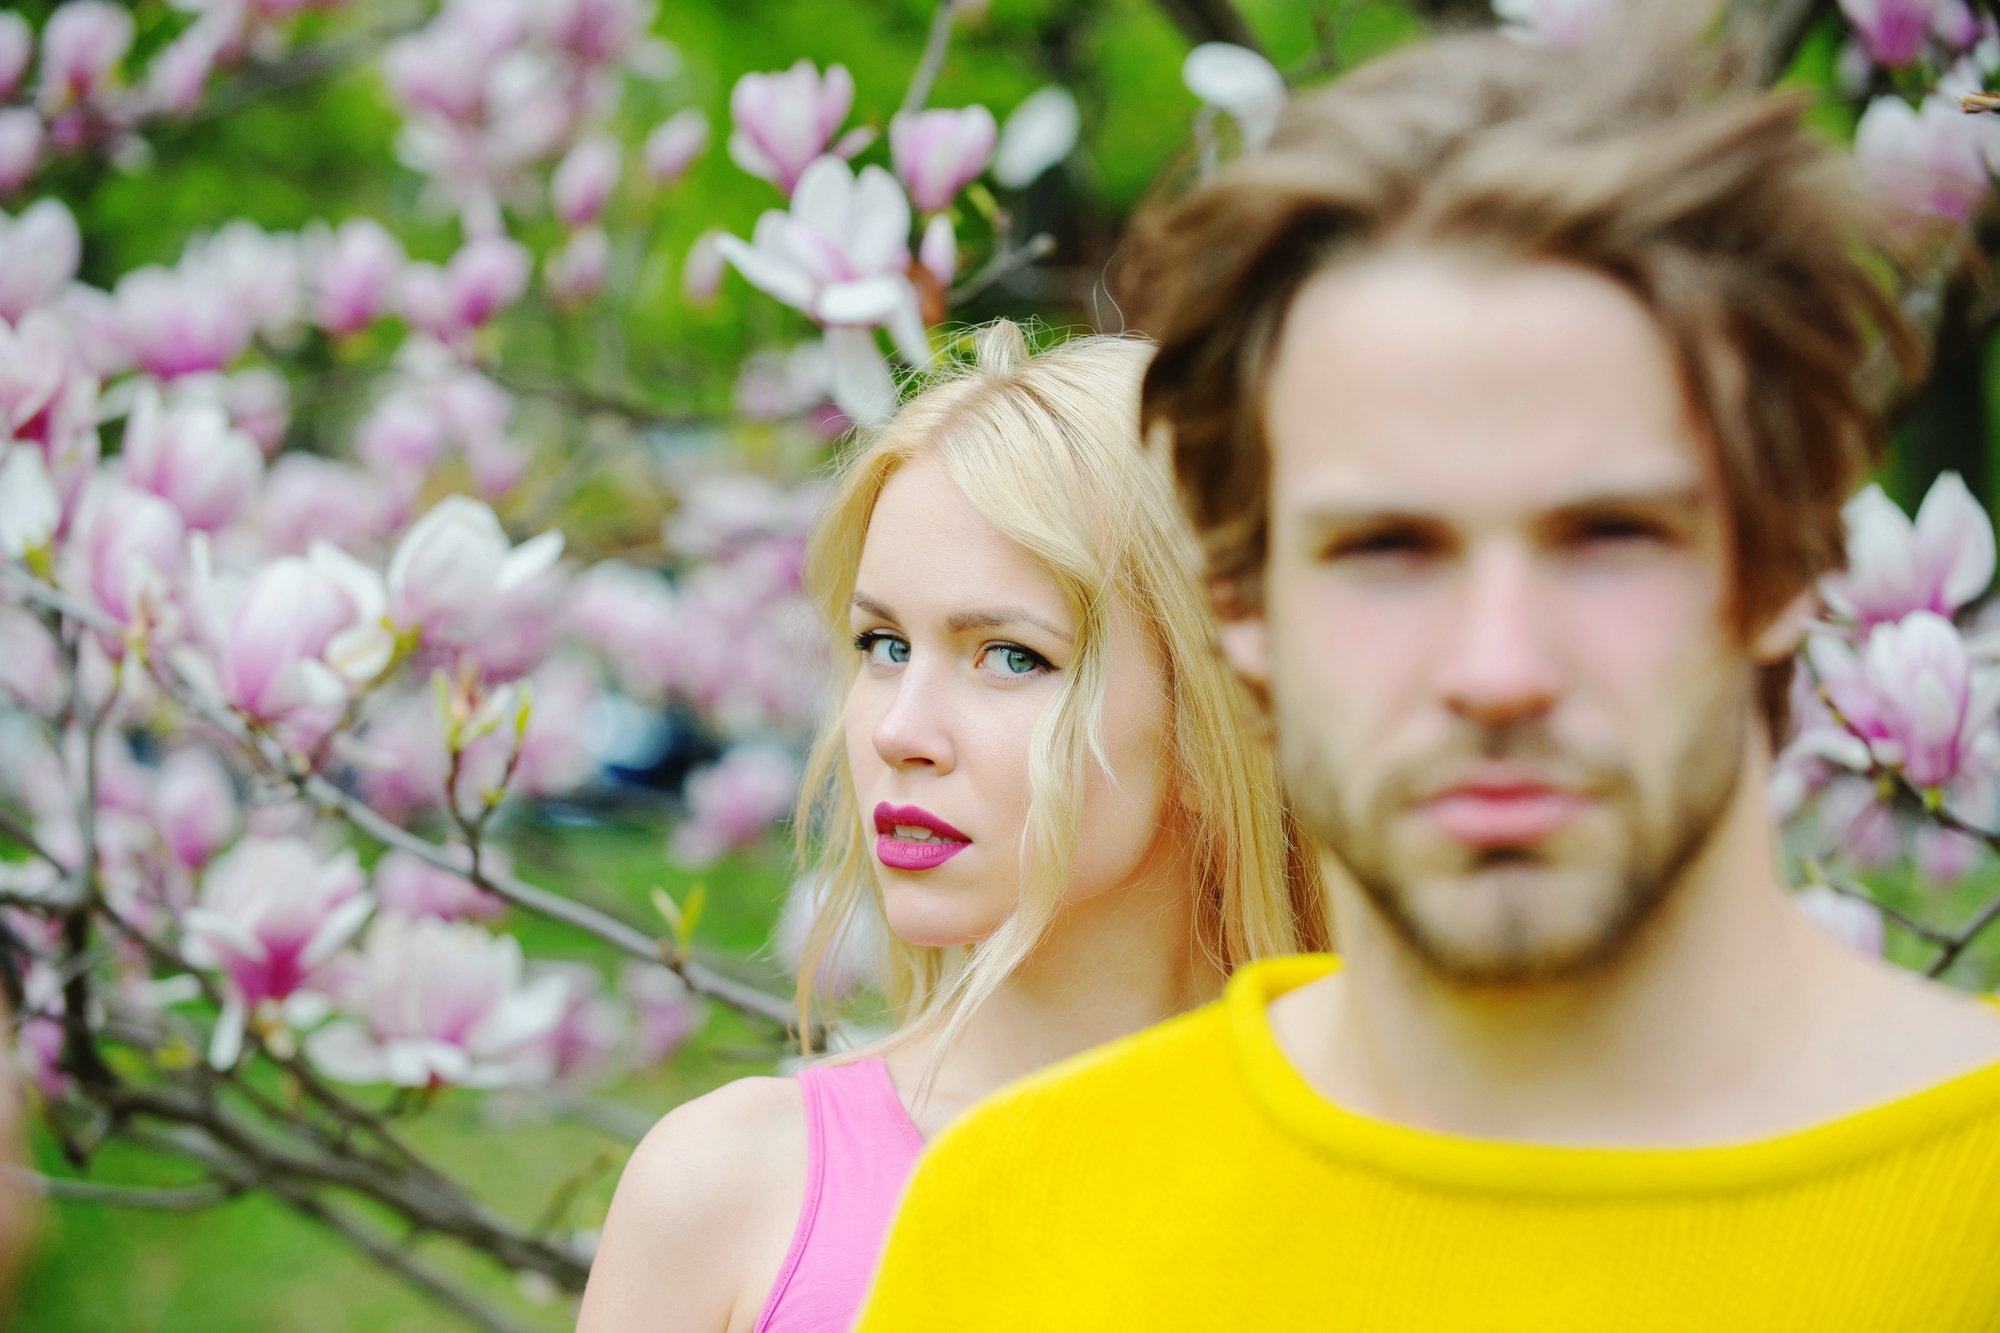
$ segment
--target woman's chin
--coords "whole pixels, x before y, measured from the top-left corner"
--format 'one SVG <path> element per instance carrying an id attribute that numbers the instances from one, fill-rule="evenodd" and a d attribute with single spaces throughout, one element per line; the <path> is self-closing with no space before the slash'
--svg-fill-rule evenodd
<path id="1" fill-rule="evenodd" d="M 917 947 L 950 948 L 974 945 L 991 935 L 1004 921 L 1004 915 L 995 920 L 991 913 L 966 911 L 969 904 L 958 894 L 947 895 L 910 886 L 885 885 L 884 898 L 885 917 L 888 928 L 903 943 Z"/>

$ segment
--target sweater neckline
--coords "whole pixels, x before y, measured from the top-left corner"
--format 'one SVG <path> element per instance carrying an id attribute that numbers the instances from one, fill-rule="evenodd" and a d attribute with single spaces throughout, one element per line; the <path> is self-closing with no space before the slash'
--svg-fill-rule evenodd
<path id="1" fill-rule="evenodd" d="M 1341 960 L 1329 954 L 1264 960 L 1241 969 L 1230 981 L 1223 1005 L 1231 1042 L 1252 1098 L 1283 1130 L 1325 1153 L 1435 1185 L 1482 1192 L 1567 1196 L 1632 1194 L 1677 1195 L 1751 1188 L 1825 1172 L 1921 1140 L 1973 1115 L 2000 1113 L 2000 1063 L 1981 1067 L 1901 1097 L 1805 1128 L 1742 1143 L 1650 1148 L 1551 1145 L 1476 1138 L 1408 1126 L 1344 1109 L 1315 1090 L 1281 1050 L 1267 1014 L 1273 999 L 1339 970 Z"/>

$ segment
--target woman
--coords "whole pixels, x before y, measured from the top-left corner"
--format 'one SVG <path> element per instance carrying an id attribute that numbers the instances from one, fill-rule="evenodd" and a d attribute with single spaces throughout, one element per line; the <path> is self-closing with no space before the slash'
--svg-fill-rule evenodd
<path id="1" fill-rule="evenodd" d="M 1319 880 L 1284 823 L 1271 759 L 1252 735 L 1245 701 L 1216 653 L 1195 551 L 1181 526 L 1164 461 L 1136 437 L 1138 388 L 1151 348 L 1136 340 L 1089 337 L 1030 358 L 1020 330 L 1003 322 L 979 334 L 976 364 L 928 388 L 847 459 L 807 560 L 812 593 L 835 638 L 845 705 L 814 751 L 798 826 L 819 844 L 820 907 L 800 970 L 801 1014 L 813 1015 L 815 962 L 871 916 L 889 927 L 883 984 L 898 1030 L 870 1053 L 809 1067 L 797 1078 L 746 1078 L 672 1111 L 637 1149 L 619 1185 L 583 1304 L 579 1333 L 844 1333 L 858 1310 L 900 1192 L 924 1142 L 974 1102 L 1027 1073 L 1210 1000 L 1232 968 L 1256 957 L 1328 946 Z"/>

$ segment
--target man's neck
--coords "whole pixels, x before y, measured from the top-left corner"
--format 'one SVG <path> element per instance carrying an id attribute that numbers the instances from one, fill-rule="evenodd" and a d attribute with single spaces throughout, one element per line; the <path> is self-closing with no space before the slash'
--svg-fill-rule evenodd
<path id="1" fill-rule="evenodd" d="M 1752 761 L 1737 798 L 1710 840 L 1638 936 L 1613 960 L 1576 976 L 1506 985 L 1469 985 L 1444 978 L 1411 951 L 1338 866 L 1330 866 L 1346 965 L 1340 974 L 1276 1001 L 1270 1015 L 1281 1044 L 1309 1081 L 1338 1105 L 1383 1119 L 1472 1137 L 1580 1145 L 1681 1145 L 1751 1140 L 1830 1119 L 2000 1057 L 2000 1022 L 1936 988 L 1849 953 L 1818 930 L 1790 901 L 1777 876 L 1774 838 L 1762 808 L 1761 766 Z"/>

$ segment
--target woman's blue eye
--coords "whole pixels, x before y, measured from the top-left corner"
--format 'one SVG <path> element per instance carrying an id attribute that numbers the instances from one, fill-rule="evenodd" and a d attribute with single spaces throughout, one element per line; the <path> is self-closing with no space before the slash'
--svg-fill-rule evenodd
<path id="1" fill-rule="evenodd" d="M 857 636 L 855 646 L 871 663 L 879 665 L 900 665 L 909 662 L 910 646 L 907 641 L 884 633 L 870 631 Z"/>
<path id="2" fill-rule="evenodd" d="M 1002 644 L 990 647 L 985 651 L 990 663 L 1005 674 L 1024 675 L 1049 666 L 1046 660 L 1038 654 L 1019 646 Z"/>

